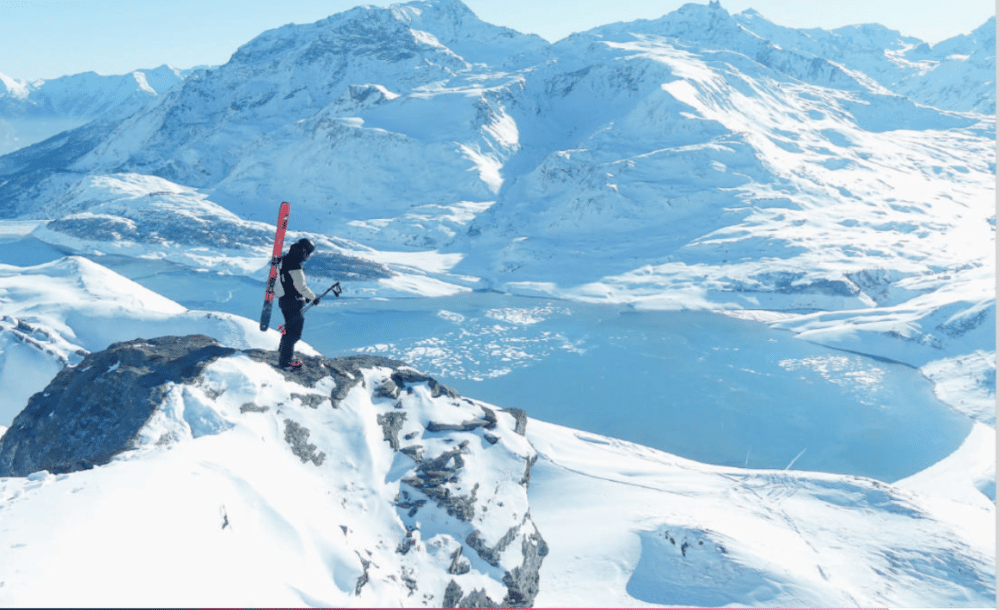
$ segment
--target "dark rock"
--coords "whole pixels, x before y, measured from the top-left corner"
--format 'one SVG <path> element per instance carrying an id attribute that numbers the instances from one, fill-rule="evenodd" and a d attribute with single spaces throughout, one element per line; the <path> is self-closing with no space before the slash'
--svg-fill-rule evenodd
<path id="1" fill-rule="evenodd" d="M 305 356 L 299 355 L 298 359 L 303 362 L 303 366 L 295 372 L 277 368 L 288 380 L 307 387 L 312 387 L 325 378 L 333 375 L 336 386 L 330 397 L 333 408 L 338 408 L 339 404 L 355 386 L 362 382 L 363 378 L 361 371 L 368 368 L 383 367 L 394 369 L 407 366 L 404 362 L 374 355 L 364 355 L 336 358 L 329 358 L 322 356 Z M 243 352 L 252 359 L 277 367 L 277 351 L 251 349 Z"/>
<path id="2" fill-rule="evenodd" d="M 406 535 L 397 547 L 396 552 L 401 555 L 406 555 L 415 544 L 412 534 L 413 530 L 407 529 Z"/>
<path id="3" fill-rule="evenodd" d="M 486 593 L 484 589 L 475 590 L 466 597 L 462 597 L 463 589 L 452 579 L 447 586 L 442 601 L 442 607 L 447 608 L 496 608 L 500 606 L 490 598 Z"/>
<path id="4" fill-rule="evenodd" d="M 548 553 L 548 546 L 535 526 L 530 521 L 530 517 L 526 515 L 523 523 L 510 529 L 494 546 L 489 547 L 482 538 L 478 530 L 474 530 L 466 539 L 466 544 L 478 553 L 480 558 L 495 567 L 499 567 L 500 556 L 518 536 L 526 525 L 532 529 L 532 533 L 522 536 L 522 564 L 504 573 L 503 579 L 508 591 L 502 603 L 502 607 L 530 607 L 538 593 L 539 588 L 539 573 L 543 559 Z"/>
<path id="5" fill-rule="evenodd" d="M 270 407 L 264 406 L 259 406 L 251 402 L 242 404 L 240 408 L 241 413 L 253 412 L 258 413 L 263 413 L 268 411 Z"/>
<path id="6" fill-rule="evenodd" d="M 463 454 L 468 453 L 468 441 L 463 441 L 459 446 L 432 459 L 419 461 L 415 475 L 402 478 L 401 482 L 413 487 L 437 502 L 449 515 L 466 522 L 470 521 L 474 515 L 476 499 L 479 487 L 477 483 L 468 495 L 455 494 L 445 485 L 458 481 L 459 471 L 464 465 Z"/>
<path id="7" fill-rule="evenodd" d="M 300 394 L 292 393 L 291 396 L 293 399 L 297 399 L 303 403 L 303 405 L 316 409 L 328 400 L 328 397 L 317 394 Z"/>
<path id="8" fill-rule="evenodd" d="M 357 553 L 362 565 L 363 571 L 362 575 L 358 579 L 356 583 L 355 594 L 356 596 L 360 595 L 363 588 L 369 581 L 369 568 L 372 562 L 366 559 Z"/>
<path id="9" fill-rule="evenodd" d="M 461 424 L 442 424 L 431 421 L 426 426 L 426 430 L 431 432 L 454 431 L 471 431 L 481 427 L 489 427 L 491 422 L 480 419 L 465 421 Z"/>
<path id="10" fill-rule="evenodd" d="M 400 394 L 400 389 L 391 379 L 387 379 L 384 383 L 377 388 L 374 393 L 374 398 L 386 398 L 394 400 L 399 398 Z"/>
<path id="11" fill-rule="evenodd" d="M 462 575 L 471 572 L 471 563 L 462 556 L 462 549 L 460 546 L 451 556 L 452 561 L 447 572 L 453 575 Z"/>
<path id="12" fill-rule="evenodd" d="M 503 577 L 503 582 L 508 587 L 508 592 L 503 601 L 503 607 L 531 607 L 539 590 L 539 573 L 543 559 L 548 553 L 548 546 L 536 528 L 534 532 L 522 539 L 522 553 L 523 561 L 521 565 L 507 572 Z"/>
<path id="13" fill-rule="evenodd" d="M 435 398 L 444 395 L 456 399 L 460 398 L 460 394 L 453 389 L 440 383 L 435 379 L 427 375 L 418 372 L 407 367 L 400 370 L 396 370 L 391 377 L 392 381 L 400 388 L 405 388 L 420 383 L 427 383 L 431 391 L 431 396 Z"/>
<path id="14" fill-rule="evenodd" d="M 148 340 L 138 339 L 111 345 L 108 349 L 88 355 L 76 366 L 64 368 L 43 391 L 34 395 L 0 441 L 0 476 L 24 476 L 43 469 L 53 473 L 64 473 L 87 469 L 107 463 L 118 453 L 134 448 L 137 435 L 166 396 L 168 381 L 180 384 L 193 382 L 213 360 L 236 353 L 234 349 L 223 347 L 207 336 L 195 335 L 184 337 L 164 337 Z"/>
<path id="15" fill-rule="evenodd" d="M 512 416 L 516 419 L 515 433 L 525 437 L 527 424 L 527 415 L 525 411 L 515 408 L 507 408 L 502 410 Z"/>
<path id="16" fill-rule="evenodd" d="M 495 567 L 499 566 L 500 555 L 515 538 L 521 526 L 518 525 L 509 529 L 507 533 L 492 547 L 487 546 L 486 542 L 482 539 L 478 530 L 474 530 L 466 539 L 466 544 L 471 548 L 476 551 L 480 558 Z"/>
<path id="17" fill-rule="evenodd" d="M 485 428 L 490 429 L 495 428 L 498 422 L 497 416 L 493 410 L 480 404 L 480 408 L 484 411 L 484 415 L 483 419 L 488 422 Z"/>
<path id="18" fill-rule="evenodd" d="M 463 591 L 461 587 L 452 579 L 447 586 L 442 599 L 442 608 L 458 608 L 460 603 Z"/>
<path id="19" fill-rule="evenodd" d="M 384 438 L 390 445 L 394 451 L 399 451 L 400 445 L 398 434 L 406 418 L 406 413 L 401 411 L 396 411 L 377 415 L 377 422 L 382 427 Z"/>
<path id="20" fill-rule="evenodd" d="M 400 449 L 400 452 L 412 458 L 415 462 L 420 463 L 423 461 L 423 450 L 422 446 L 418 445 L 413 445 Z"/>
<path id="21" fill-rule="evenodd" d="M 531 473 L 534 465 L 537 461 L 539 455 L 535 454 L 530 457 L 527 461 L 525 471 L 520 482 L 520 484 L 526 487 L 530 486 Z"/>
<path id="22" fill-rule="evenodd" d="M 395 503 L 397 507 L 402 508 L 408 511 L 408 516 L 411 517 L 415 516 L 419 509 L 426 504 L 428 500 L 422 499 L 411 500 L 408 492 L 401 490 L 397 496 Z"/>
<path id="23" fill-rule="evenodd" d="M 311 432 L 306 428 L 289 419 L 284 419 L 285 424 L 284 439 L 290 446 L 294 455 L 300 458 L 303 463 L 311 461 L 317 466 L 321 465 L 326 457 L 324 452 L 316 453 L 317 446 L 307 442 Z"/>
<path id="24" fill-rule="evenodd" d="M 412 570 L 404 569 L 401 575 L 401 579 L 408 590 L 408 596 L 412 596 L 417 589 L 418 585 L 417 581 L 412 576 Z"/>

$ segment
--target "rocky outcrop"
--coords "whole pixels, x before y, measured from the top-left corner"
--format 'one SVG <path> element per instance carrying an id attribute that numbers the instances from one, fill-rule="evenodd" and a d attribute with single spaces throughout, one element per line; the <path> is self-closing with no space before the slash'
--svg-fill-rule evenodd
<path id="1" fill-rule="evenodd" d="M 234 349 L 224 347 L 205 335 L 182 337 L 166 337 L 113 344 L 106 350 L 88 355 L 76 366 L 64 368 L 43 391 L 32 396 L 24 410 L 15 417 L 10 428 L 0 441 L 0 476 L 24 476 L 40 470 L 62 473 L 88 469 L 108 462 L 116 455 L 133 448 L 139 431 L 162 403 L 171 383 L 191 383 L 213 360 L 235 353 Z"/>
<path id="2" fill-rule="evenodd" d="M 304 367 L 294 373 L 256 363 L 276 365 L 276 352 L 227 348 L 203 335 L 119 342 L 62 370 L 44 391 L 35 394 L 0 441 L 0 476 L 26 476 L 35 472 L 66 473 L 98 467 L 131 450 L 156 451 L 170 444 L 208 434 L 221 434 L 243 422 L 274 418 L 269 426 L 281 432 L 277 438 L 305 469 L 344 469 L 344 444 L 331 443 L 320 422 L 354 422 L 337 432 L 364 449 L 354 455 L 367 457 L 373 496 L 395 499 L 385 507 L 398 515 L 398 532 L 384 532 L 399 541 L 373 555 L 369 548 L 361 555 L 362 570 L 352 594 L 363 597 L 372 585 L 399 587 L 405 600 L 419 593 L 426 602 L 447 607 L 528 607 L 538 593 L 540 566 L 549 549 L 530 516 L 527 491 L 537 454 L 524 435 L 528 421 L 524 411 L 495 408 L 461 396 L 457 391 L 397 360 L 367 355 L 340 358 L 302 357 Z M 245 394 L 254 383 L 263 388 L 282 388 L 280 393 Z M 440 575 L 422 579 L 420 571 L 440 568 Z M 357 456 L 348 463 L 359 469 Z M 238 379 L 232 389 L 225 379 Z"/>
<path id="3" fill-rule="evenodd" d="M 423 519 L 432 523 L 451 522 L 450 530 L 463 533 L 455 542 L 448 573 L 452 575 L 440 605 L 447 607 L 530 607 L 538 592 L 539 570 L 549 549 L 530 517 L 527 494 L 531 468 L 537 457 L 524 437 L 528 416 L 522 411 L 497 409 L 469 399 L 423 375 L 408 370 L 395 372 L 373 391 L 385 410 L 378 417 L 387 443 L 413 464 L 401 477 L 397 507 L 408 529 L 396 552 L 407 554 Z M 471 558 L 505 586 L 502 595 L 485 590 L 474 578 L 465 578 L 471 571 Z M 440 398 L 451 408 L 426 409 L 427 397 Z M 483 471 L 483 463 L 491 463 L 508 476 L 498 480 L 491 471 Z M 512 478 L 510 473 L 524 473 Z"/>

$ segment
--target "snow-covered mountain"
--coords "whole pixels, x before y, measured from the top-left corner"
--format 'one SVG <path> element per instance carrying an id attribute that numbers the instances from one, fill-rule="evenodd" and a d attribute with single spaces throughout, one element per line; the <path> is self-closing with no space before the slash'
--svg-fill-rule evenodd
<path id="1" fill-rule="evenodd" d="M 787 46 L 788 31 L 775 27 L 747 28 L 763 19 L 736 18 L 717 6 L 689 5 L 658 20 L 605 26 L 554 44 L 482 23 L 460 2 L 417 3 L 388 8 L 361 7 L 311 25 L 287 26 L 264 34 L 241 48 L 225 66 L 195 75 L 149 110 L 121 121 L 108 119 L 0 159 L 0 202 L 7 217 L 51 218 L 59 213 L 48 204 L 80 176 L 126 171 L 154 175 L 201 191 L 244 219 L 271 222 L 275 201 L 293 200 L 300 225 L 383 249 L 446 249 L 466 256 L 458 272 L 501 286 L 513 282 L 552 282 L 552 264 L 587 257 L 587 275 L 559 279 L 558 283 L 579 285 L 663 263 L 713 260 L 711 278 L 727 291 L 755 285 L 770 293 L 781 283 L 760 279 L 759 266 L 772 266 L 755 253 L 814 251 L 810 258 L 781 256 L 795 285 L 824 286 L 865 270 L 911 267 L 914 258 L 891 253 L 914 237 L 901 227 L 933 226 L 950 241 L 951 193 L 959 182 L 972 206 L 962 222 L 988 235 L 992 213 L 992 119 L 922 107 L 878 83 L 884 62 L 848 62 L 865 36 L 831 33 L 824 45 Z M 839 211 L 822 228 L 840 230 L 829 241 L 846 244 L 857 231 L 871 232 L 888 241 L 880 256 L 828 255 L 828 242 L 803 238 L 798 222 L 818 223 L 817 209 Z M 764 223 L 770 248 L 762 249 L 755 240 L 702 239 L 719 231 L 757 234 Z M 926 180 L 933 205 L 925 208 L 906 194 L 915 174 Z M 996 59 L 983 58 L 982 79 L 991 79 Z M 715 245 L 732 242 L 740 246 L 739 257 Z"/>
<path id="2" fill-rule="evenodd" d="M 603 26 L 554 43 L 482 22 L 458 0 L 424 0 L 386 8 L 360 7 L 313 24 L 279 27 L 247 43 L 224 66 L 200 71 L 132 113 L 123 108 L 0 159 L 0 401 L 1 463 L 22 442 L 73 419 L 57 415 L 59 387 L 115 383 L 154 365 L 118 361 L 120 351 L 178 344 L 205 347 L 198 371 L 168 375 L 127 442 L 83 472 L 34 461 L 0 481 L 0 543 L 0 599 L 7 605 L 81 603 L 100 605 L 239 603 L 281 605 L 434 605 L 516 601 L 510 580 L 537 573 L 536 605 L 988 606 L 995 603 L 995 22 L 931 47 L 875 24 L 828 31 L 783 29 L 752 10 L 733 16 L 716 3 L 688 5 L 659 19 Z M 302 354 L 323 373 L 297 381 L 266 366 L 279 335 L 255 331 L 278 202 L 293 203 L 289 239 L 308 236 L 320 246 L 306 268 L 314 288 L 340 280 L 344 295 L 310 311 Z M 471 511 L 498 519 L 470 543 L 471 525 L 436 504 L 441 492 L 413 487 L 430 455 L 453 455 L 450 462 L 463 471 L 450 494 L 465 496 L 480 482 Z M 102 537 L 109 563 L 146 530 L 149 554 L 133 564 L 128 587 L 103 588 L 91 538 L 71 535 L 74 518 Z M 538 566 L 514 539 L 496 546 L 515 521 L 549 551 Z M 198 585 L 149 598 L 163 574 Z M 507 427 L 497 444 L 487 438 L 490 411 Z M 385 381 L 403 371 L 413 376 L 397 397 Z M 67 496 L 80 499 L 57 528 L 37 515 L 66 514 Z M 74 587 L 53 590 L 43 584 L 74 573 Z M 427 428 L 446 414 L 459 430 Z M 6 78 L 8 98 L 29 89 Z M 190 562 L 189 548 L 205 548 L 204 563 Z M 426 498 L 414 517 L 403 504 Z"/>
<path id="3" fill-rule="evenodd" d="M 45 80 L 22 81 L 0 74 L 0 156 L 44 140 L 61 132 L 79 127 L 103 115 L 113 114 L 131 114 L 182 81 L 192 70 L 178 70 L 165 65 L 155 69 L 135 71 L 127 75 L 103 76 L 92 72 Z"/>

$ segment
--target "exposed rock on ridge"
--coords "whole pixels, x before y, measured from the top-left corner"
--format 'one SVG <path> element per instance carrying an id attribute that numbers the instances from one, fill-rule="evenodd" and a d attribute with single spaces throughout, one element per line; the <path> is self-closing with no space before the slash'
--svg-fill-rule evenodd
<path id="1" fill-rule="evenodd" d="M 123 341 L 86 356 L 78 365 L 65 367 L 44 391 L 35 394 L 0 441 L 0 476 L 25 476 L 43 470 L 53 473 L 70 473 L 108 464 L 117 457 L 138 456 L 206 435 L 216 435 L 238 426 L 277 430 L 276 442 L 297 459 L 291 462 L 318 474 L 322 482 L 340 480 L 346 467 L 367 475 L 350 475 L 359 496 L 384 498 L 384 506 L 361 511 L 358 519 L 375 519 L 381 514 L 397 515 L 381 523 L 381 539 L 398 540 L 375 552 L 358 553 L 363 569 L 351 592 L 363 600 L 371 588 L 395 587 L 404 601 L 419 592 L 425 602 L 443 606 L 482 607 L 530 607 L 539 589 L 539 570 L 549 548 L 530 517 L 527 490 L 537 454 L 525 437 L 525 412 L 491 407 L 468 398 L 397 360 L 365 355 L 344 358 L 304 357 L 302 370 L 293 373 L 274 368 L 275 351 L 230 349 L 203 335 Z"/>
<path id="2" fill-rule="evenodd" d="M 104 351 L 88 355 L 77 366 L 64 368 L 43 391 L 32 396 L 26 407 L 14 420 L 9 430 L 0 441 L 0 476 L 23 476 L 42 470 L 58 473 L 73 472 L 108 463 L 114 456 L 135 447 L 136 435 L 163 401 L 171 383 L 191 383 L 213 360 L 235 353 L 203 335 L 185 338 L 168 337 L 114 344 Z"/>

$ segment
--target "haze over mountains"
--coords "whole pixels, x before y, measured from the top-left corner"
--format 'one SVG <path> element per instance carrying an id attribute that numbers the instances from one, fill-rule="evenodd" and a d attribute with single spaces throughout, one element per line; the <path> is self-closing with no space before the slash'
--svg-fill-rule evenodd
<path id="1" fill-rule="evenodd" d="M 323 542 L 296 546 L 294 565 L 309 566 L 253 590 L 275 605 L 440 604 L 515 601 L 523 589 L 540 605 L 991 605 L 995 597 L 995 374 L 995 20 L 932 47 L 878 25 L 807 31 L 781 27 L 752 10 L 732 15 L 716 3 L 687 5 L 659 19 L 603 26 L 554 43 L 483 22 L 458 0 L 427 0 L 381 8 L 359 7 L 312 24 L 278 27 L 246 43 L 225 65 L 183 73 L 167 68 L 120 77 L 77 76 L 32 85 L 0 78 L 0 117 L 19 135 L 33 120 L 74 121 L 72 129 L 0 157 L 0 384 L 15 401 L 0 410 L 4 427 L 32 400 L 17 434 L 31 436 L 31 418 L 47 418 L 48 384 L 59 374 L 125 376 L 109 343 L 200 334 L 261 360 L 234 355 L 155 410 L 140 437 L 149 441 L 167 422 L 176 439 L 135 445 L 96 469 L 0 480 L 0 493 L 30 540 L 15 542 L 30 586 L 0 581 L 0 599 L 13 606 L 43 599 L 49 532 L 31 519 L 79 491 L 81 515 L 104 495 L 143 515 L 153 508 L 125 500 L 148 470 L 169 478 L 161 494 L 192 498 L 175 536 L 235 560 L 257 535 Z M 425 377 L 408 384 L 397 406 L 366 384 L 345 400 L 341 373 L 298 387 L 269 372 L 267 388 L 250 382 L 278 335 L 254 330 L 278 202 L 292 201 L 291 239 L 310 236 L 320 248 L 307 270 L 312 283 L 343 281 L 344 297 L 310 312 L 304 355 L 388 355 L 473 398 L 458 412 Z M 517 455 L 536 475 L 488 501 L 483 487 L 472 513 L 512 502 L 514 519 L 479 542 L 441 506 L 414 520 L 398 491 L 421 463 L 388 420 L 408 421 L 408 439 L 440 448 L 469 441 L 478 455 Z M 248 490 L 277 484 L 249 468 L 228 465 L 242 450 L 265 447 L 283 474 L 364 502 L 342 506 L 309 496 L 317 512 L 277 504 Z M 425 427 L 446 414 L 458 428 L 479 417 L 483 399 L 527 414 L 492 452 L 484 423 L 442 433 Z M 152 586 L 137 574 L 134 587 L 110 598 L 84 578 L 75 590 L 95 604 L 130 605 Z M 539 533 L 548 554 L 537 555 L 499 530 L 516 526 Z M 235 591 L 263 569 L 241 559 L 219 590 Z M 285 455 L 335 453 L 346 442 L 345 463 L 301 464 Z M 477 481 L 508 481 L 489 459 L 469 460 Z M 204 474 L 223 490 L 204 501 L 182 481 Z M 394 372 L 372 360 L 351 374 L 379 384 Z M 288 436 L 286 416 L 313 432 L 314 453 L 298 431 Z M 513 587 L 517 565 L 539 581 Z M 328 532 L 325 510 L 351 521 Z M 886 434 L 900 442 L 892 459 L 883 456 Z M 118 541 L 117 522 L 109 516 L 99 527 Z M 511 554 L 491 564 L 491 547 Z M 85 373 L 90 357 L 106 372 Z M 170 605 L 200 603 L 180 595 Z"/>
<path id="2" fill-rule="evenodd" d="M 115 113 L 121 116 L 130 114 L 183 80 L 193 70 L 178 70 L 165 65 L 151 70 L 138 70 L 128 75 L 104 76 L 91 72 L 46 80 L 22 81 L 0 74 L 0 154 L 5 154 L 46 139 L 60 132 L 81 126 L 100 116 Z"/>

